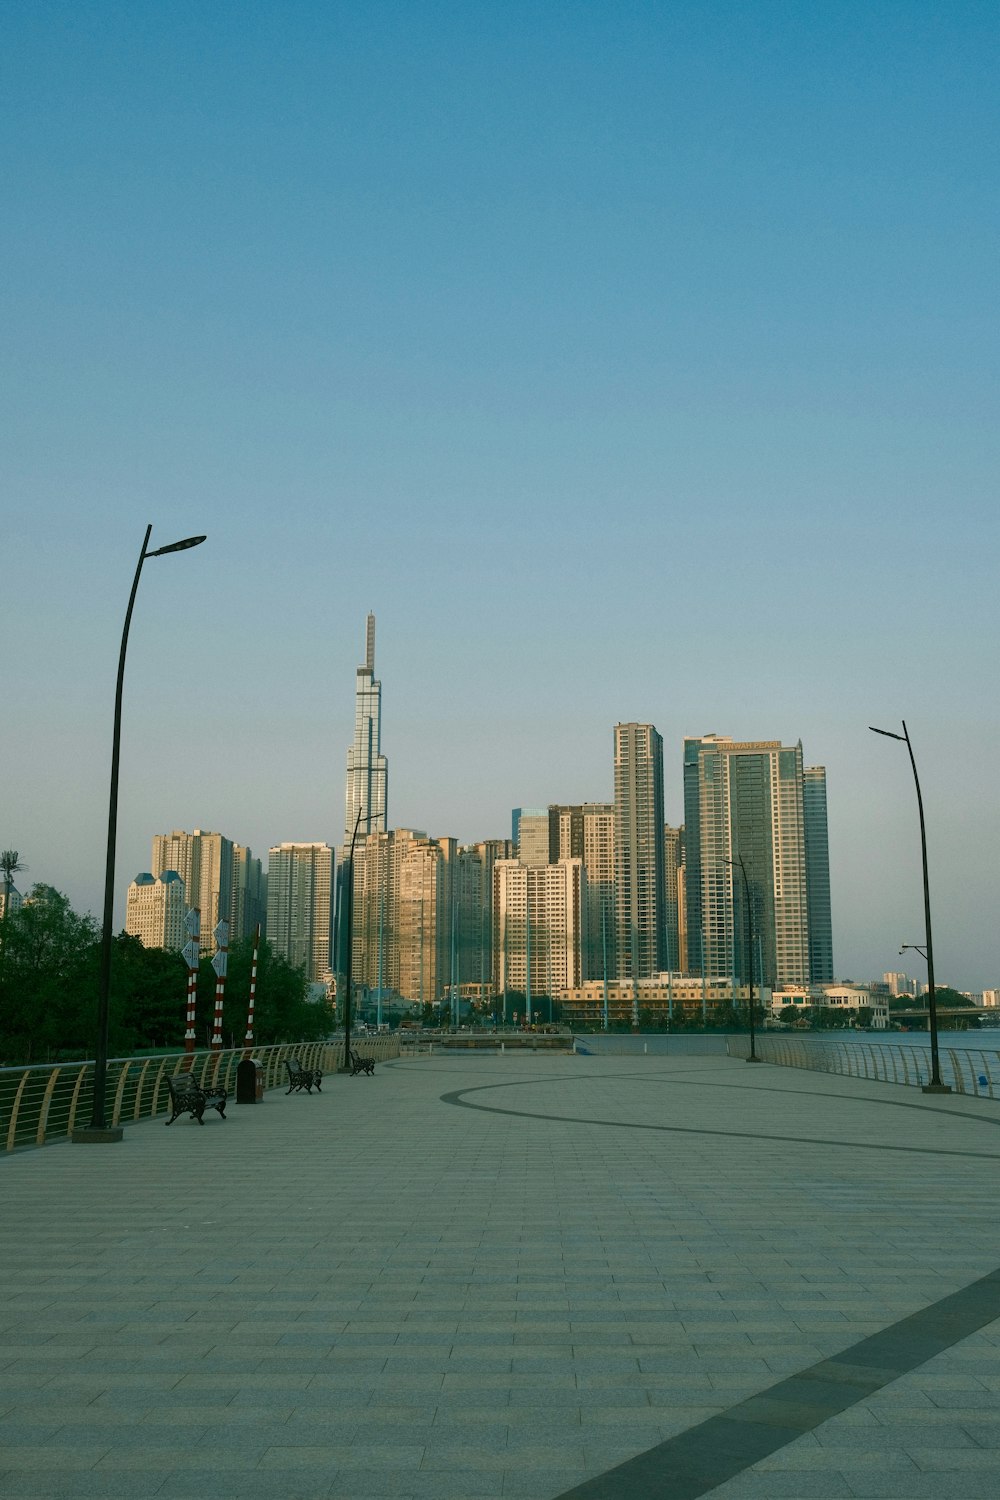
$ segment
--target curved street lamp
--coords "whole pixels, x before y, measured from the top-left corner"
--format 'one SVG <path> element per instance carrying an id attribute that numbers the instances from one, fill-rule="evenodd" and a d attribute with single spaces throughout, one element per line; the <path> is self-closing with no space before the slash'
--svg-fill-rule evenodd
<path id="1" fill-rule="evenodd" d="M 758 1063 L 763 1060 L 756 1055 L 756 1039 L 754 1015 L 753 976 L 753 955 L 754 951 L 753 912 L 749 883 L 742 855 L 738 855 L 736 861 L 727 858 L 723 861 L 733 867 L 737 862 L 742 872 L 746 903 L 748 936 L 747 947 L 748 952 L 749 1044 L 749 1054 L 746 1060 L 751 1063 Z M 761 984 L 763 979 L 762 973 L 760 978 Z"/>
<path id="2" fill-rule="evenodd" d="M 925 824 L 922 798 L 915 760 L 905 721 L 902 721 L 903 735 L 872 726 L 868 728 L 873 732 L 905 743 L 909 754 L 917 798 L 921 844 L 925 925 L 925 940 L 928 982 L 928 1011 L 931 1057 L 931 1081 L 923 1087 L 923 1091 L 930 1093 L 947 1093 L 953 1090 L 941 1080 L 939 1061 L 937 1016 L 931 926 L 928 869 Z"/>
<path id="3" fill-rule="evenodd" d="M 108 1049 L 110 976 L 113 935 L 113 913 L 122 700 L 127 643 L 132 613 L 143 564 L 147 557 L 156 557 L 191 548 L 204 542 L 205 536 L 193 536 L 151 551 L 147 550 L 152 528 L 149 524 L 146 531 L 128 603 L 121 642 L 115 700 L 103 919 L 98 992 L 97 1028 L 91 1125 L 74 1130 L 72 1140 L 77 1143 L 103 1143 L 120 1141 L 124 1133 L 121 1127 L 109 1126 L 106 1116 L 106 1092 Z"/>

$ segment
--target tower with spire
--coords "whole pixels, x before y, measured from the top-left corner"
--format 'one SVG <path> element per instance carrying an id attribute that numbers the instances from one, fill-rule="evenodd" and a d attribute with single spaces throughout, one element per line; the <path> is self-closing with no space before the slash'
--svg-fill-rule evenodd
<path id="1" fill-rule="evenodd" d="M 345 844 L 349 848 L 359 814 L 358 836 L 386 831 L 388 770 L 386 757 L 381 753 L 381 682 L 375 678 L 375 614 L 369 613 L 366 620 L 365 663 L 356 669 L 356 687 L 354 740 L 347 753 L 345 824 Z"/>

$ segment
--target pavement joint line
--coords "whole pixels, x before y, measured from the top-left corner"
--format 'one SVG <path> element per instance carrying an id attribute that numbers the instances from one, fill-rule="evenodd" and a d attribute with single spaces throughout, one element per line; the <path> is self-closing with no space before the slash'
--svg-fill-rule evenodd
<path id="1" fill-rule="evenodd" d="M 560 1493 L 554 1500 L 696 1500 L 842 1412 L 1000 1318 L 1000 1271 L 999 1267 L 978 1280 L 827 1359 L 821 1361 L 595 1477 Z"/>
<path id="2" fill-rule="evenodd" d="M 775 1134 L 742 1130 L 723 1130 L 707 1127 L 688 1127 L 637 1121 L 627 1121 L 506 1108 L 471 1102 L 466 1095 L 503 1088 L 531 1087 L 540 1082 L 551 1082 L 555 1079 L 512 1080 L 494 1084 L 480 1085 L 444 1093 L 439 1097 L 442 1103 L 487 1113 L 564 1123 L 594 1125 L 622 1130 L 652 1131 L 669 1134 L 720 1137 L 745 1141 L 755 1140 L 803 1146 L 830 1146 L 854 1150 L 954 1157 L 985 1161 L 1000 1161 L 1000 1153 L 971 1151 L 949 1148 L 899 1145 L 882 1142 L 840 1140 L 821 1137 Z M 901 1102 L 872 1099 L 857 1100 L 843 1095 L 834 1095 L 847 1104 L 861 1102 L 899 1107 Z M 951 1111 L 929 1110 L 936 1116 L 941 1112 L 979 1123 L 978 1117 Z M 784 1092 L 779 1090 L 752 1089 L 751 1092 Z M 561 1078 L 560 1082 L 585 1082 Z"/>

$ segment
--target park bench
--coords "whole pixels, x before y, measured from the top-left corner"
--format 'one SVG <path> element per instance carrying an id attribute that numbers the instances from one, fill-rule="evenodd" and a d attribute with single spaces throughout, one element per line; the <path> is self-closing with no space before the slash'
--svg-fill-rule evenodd
<path id="1" fill-rule="evenodd" d="M 321 1092 L 322 1071 L 318 1068 L 304 1069 L 296 1056 L 285 1061 L 289 1082 L 288 1094 L 294 1091 L 300 1091 L 304 1088 L 310 1094 L 314 1085 Z"/>
<path id="2" fill-rule="evenodd" d="M 363 1073 L 373 1076 L 375 1064 L 374 1058 L 361 1056 L 351 1048 L 349 1055 L 351 1066 L 351 1077 Z"/>
<path id="3" fill-rule="evenodd" d="M 200 1125 L 204 1124 L 203 1115 L 206 1108 L 215 1108 L 221 1118 L 225 1120 L 225 1108 L 228 1096 L 225 1088 L 215 1084 L 201 1085 L 191 1073 L 182 1073 L 167 1079 L 172 1112 L 170 1118 L 165 1122 L 168 1126 L 180 1115 L 186 1112 L 198 1121 Z"/>

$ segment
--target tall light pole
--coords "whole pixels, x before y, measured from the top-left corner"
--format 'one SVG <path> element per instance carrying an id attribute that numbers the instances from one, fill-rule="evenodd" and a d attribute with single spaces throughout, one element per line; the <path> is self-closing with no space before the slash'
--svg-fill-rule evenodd
<path id="1" fill-rule="evenodd" d="M 928 869 L 925 824 L 921 790 L 914 756 L 905 721 L 902 721 L 903 735 L 869 725 L 870 730 L 880 735 L 904 742 L 908 750 L 917 797 L 921 845 L 924 906 L 925 918 L 925 938 L 928 984 L 928 1002 L 931 1060 L 931 1081 L 923 1087 L 923 1091 L 931 1093 L 950 1093 L 952 1088 L 941 1081 L 939 1060 L 937 1014 L 932 940 Z"/>
<path id="2" fill-rule="evenodd" d="M 364 810 L 364 800 L 359 803 L 356 820 L 349 847 L 348 869 L 346 875 L 346 937 L 345 941 L 346 961 L 344 1000 L 345 1042 L 341 1072 L 351 1072 L 350 1052 L 352 987 L 353 946 L 353 864 L 355 848 L 361 820 Z"/>
<path id="3" fill-rule="evenodd" d="M 736 861 L 727 858 L 725 862 L 731 866 L 738 863 L 742 873 L 747 913 L 747 943 L 749 1015 L 749 1051 L 748 1062 L 757 1063 L 762 1060 L 756 1055 L 753 984 L 753 955 L 754 949 L 753 914 L 749 883 L 742 855 L 738 855 Z"/>
<path id="4" fill-rule="evenodd" d="M 198 546 L 206 539 L 204 535 L 190 537 L 151 551 L 146 551 L 153 526 L 148 524 L 129 597 L 121 642 L 115 700 L 105 879 L 105 892 L 99 974 L 97 1024 L 92 1113 L 90 1125 L 73 1131 L 72 1140 L 78 1143 L 102 1143 L 120 1141 L 124 1133 L 121 1127 L 109 1127 L 106 1116 L 106 1099 L 110 979 L 113 936 L 113 915 L 122 702 L 127 643 L 132 614 L 143 564 L 147 557 L 157 557 Z"/>

